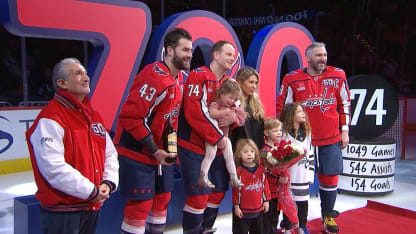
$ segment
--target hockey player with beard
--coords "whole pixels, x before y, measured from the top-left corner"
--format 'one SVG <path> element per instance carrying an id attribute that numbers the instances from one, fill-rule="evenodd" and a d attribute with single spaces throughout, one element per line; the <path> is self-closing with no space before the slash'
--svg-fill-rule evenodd
<path id="1" fill-rule="evenodd" d="M 176 161 L 174 153 L 168 153 L 164 148 L 164 134 L 170 124 L 176 130 L 178 125 L 178 115 L 182 98 L 182 93 L 180 84 L 181 78 L 181 70 L 189 69 L 192 56 L 192 38 L 186 30 L 178 28 L 167 33 L 164 39 L 165 56 L 163 62 L 156 62 L 148 65 L 138 74 L 133 83 L 128 97 L 122 107 L 118 120 L 114 142 L 119 153 L 120 171 L 120 188 L 122 197 L 127 200 L 124 210 L 124 217 L 121 229 L 125 233 L 163 233 L 166 222 L 167 209 L 173 189 L 173 168 L 172 164 Z"/>
<path id="2" fill-rule="evenodd" d="M 326 65 L 327 61 L 327 52 L 324 43 L 314 42 L 305 51 L 308 66 L 288 73 L 283 79 L 278 98 L 276 110 L 279 115 L 283 107 L 286 103 L 299 102 L 305 109 L 309 117 L 312 131 L 312 143 L 315 147 L 316 167 L 320 184 L 319 190 L 321 202 L 321 210 L 324 227 L 328 232 L 336 233 L 339 232 L 339 228 L 334 219 L 340 214 L 334 209 L 337 193 L 338 175 L 343 172 L 343 167 L 341 149 L 346 147 L 349 141 L 350 105 L 350 94 L 346 78 L 345 73 L 342 69 Z"/>

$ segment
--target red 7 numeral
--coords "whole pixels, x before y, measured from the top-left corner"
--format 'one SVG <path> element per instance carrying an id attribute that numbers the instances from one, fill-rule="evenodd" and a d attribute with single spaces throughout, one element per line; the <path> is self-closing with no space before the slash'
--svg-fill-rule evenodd
<path id="1" fill-rule="evenodd" d="M 19 36 L 63 39 L 84 40 L 91 42 L 94 46 L 93 54 L 90 59 L 87 69 L 91 79 L 91 100 L 93 105 L 102 115 L 106 128 L 114 127 L 116 116 L 127 92 L 126 88 L 134 78 L 139 68 L 151 31 L 151 16 L 150 11 L 146 5 L 140 2 L 120 0 L 110 0 L 106 1 L 94 0 L 58 0 L 4 0 L 0 5 L 1 9 L 2 21 L 8 31 Z"/>

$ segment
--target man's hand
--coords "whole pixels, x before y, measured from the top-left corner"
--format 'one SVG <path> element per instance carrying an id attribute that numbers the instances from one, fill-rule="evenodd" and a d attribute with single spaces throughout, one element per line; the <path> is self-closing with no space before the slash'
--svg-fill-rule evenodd
<path id="1" fill-rule="evenodd" d="M 176 155 L 172 153 L 168 153 L 164 150 L 160 149 L 158 149 L 153 155 L 157 160 L 160 164 L 165 165 L 171 165 L 175 162 L 169 163 L 168 163 L 164 160 L 169 157 L 173 158 L 177 156 Z"/>
<path id="2" fill-rule="evenodd" d="M 97 203 L 102 203 L 111 196 L 109 195 L 110 191 L 110 187 L 107 184 L 103 183 L 104 184 L 99 185 L 98 189 L 98 193 L 97 197 L 93 200 L 92 201 L 92 202 Z"/>
<path id="3" fill-rule="evenodd" d="M 265 201 L 263 204 L 263 209 L 264 213 L 267 213 L 269 210 L 269 201 Z"/>
<path id="4" fill-rule="evenodd" d="M 341 133 L 341 149 L 343 149 L 348 145 L 349 141 L 349 134 L 348 136 L 349 132 L 347 130 L 343 130 Z"/>

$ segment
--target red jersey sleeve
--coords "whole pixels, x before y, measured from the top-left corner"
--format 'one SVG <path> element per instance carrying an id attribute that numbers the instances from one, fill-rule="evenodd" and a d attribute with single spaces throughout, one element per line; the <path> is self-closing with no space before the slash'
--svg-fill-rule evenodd
<path id="1" fill-rule="evenodd" d="M 214 99 L 215 93 L 219 85 L 217 81 L 210 78 L 209 71 L 202 69 L 196 69 L 191 71 L 184 86 L 184 106 L 183 104 L 185 118 L 192 129 L 201 139 L 203 139 L 210 144 L 215 145 L 223 137 L 223 133 L 218 127 L 215 120 L 209 115 L 209 103 Z"/>
<path id="2" fill-rule="evenodd" d="M 348 127 L 343 127 L 344 126 L 348 126 L 350 123 L 350 104 L 351 102 L 350 97 L 350 93 L 347 82 L 344 70 L 338 69 L 338 73 L 340 73 L 339 77 L 341 78 L 340 81 L 339 88 L 338 86 L 339 91 L 337 94 L 337 108 L 339 115 L 340 127 L 345 128 L 347 128 L 342 130 L 348 130 Z"/>
<path id="3" fill-rule="evenodd" d="M 240 204 L 239 197 L 240 193 L 239 192 L 239 188 L 233 187 L 232 188 L 232 203 L 236 205 Z"/>
<path id="4" fill-rule="evenodd" d="M 276 107 L 276 112 L 279 117 L 284 105 L 287 103 L 293 102 L 294 96 L 293 98 L 293 93 L 290 86 L 289 87 L 290 81 L 289 83 L 290 77 L 289 73 L 284 76 L 282 82 L 277 100 Z"/>
<path id="5" fill-rule="evenodd" d="M 232 203 L 235 205 L 240 205 L 241 193 L 241 188 L 237 187 L 232 187 Z M 240 179 L 241 173 L 243 169 L 241 166 L 238 166 L 236 170 L 237 174 L 237 175 Z"/>
<path id="6" fill-rule="evenodd" d="M 265 179 L 264 182 L 264 191 L 263 189 L 264 195 L 264 201 L 268 201 L 271 200 L 271 194 L 269 184 L 267 179 Z M 265 175 L 266 173 L 265 168 L 263 172 Z"/>
<path id="7" fill-rule="evenodd" d="M 149 122 L 152 112 L 166 97 L 167 92 L 167 88 L 163 81 L 164 76 L 168 76 L 169 74 L 163 70 L 158 64 L 150 64 L 143 69 L 135 79 L 129 93 L 129 95 L 122 108 L 119 117 L 119 121 L 122 127 L 130 133 L 135 139 L 139 141 L 150 135 L 151 133 Z"/>

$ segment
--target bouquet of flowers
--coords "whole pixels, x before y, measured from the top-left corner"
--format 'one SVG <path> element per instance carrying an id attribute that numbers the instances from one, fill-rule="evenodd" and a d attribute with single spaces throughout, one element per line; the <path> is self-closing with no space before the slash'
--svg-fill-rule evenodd
<path id="1" fill-rule="evenodd" d="M 290 175 L 288 169 L 299 161 L 303 158 L 306 152 L 302 147 L 296 144 L 289 141 L 282 140 L 277 144 L 270 150 L 270 152 L 264 150 L 261 154 L 261 158 L 267 168 L 275 174 L 286 177 L 290 178 Z M 278 183 L 277 187 L 278 209 L 283 211 L 284 214 L 289 218 L 290 222 L 295 224 L 298 223 L 297 210 L 296 206 L 292 198 L 289 187 L 290 187 L 290 180 L 289 178 L 286 184 Z"/>
<path id="2" fill-rule="evenodd" d="M 300 146 L 298 144 L 292 143 L 289 141 L 281 140 L 280 143 L 276 143 L 274 147 L 271 150 L 271 152 L 265 151 L 261 152 L 261 157 L 265 164 L 268 169 L 271 169 L 276 172 L 281 172 L 285 171 L 302 159 L 305 153 L 306 153 L 304 149 Z"/>

